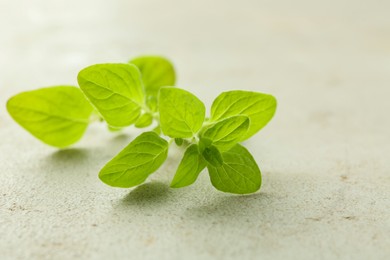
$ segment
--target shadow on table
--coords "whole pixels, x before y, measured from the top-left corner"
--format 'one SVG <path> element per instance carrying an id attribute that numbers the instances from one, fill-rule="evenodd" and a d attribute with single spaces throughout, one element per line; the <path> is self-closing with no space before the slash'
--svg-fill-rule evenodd
<path id="1" fill-rule="evenodd" d="M 263 208 L 266 210 L 267 208 L 276 198 L 270 194 L 262 192 L 248 195 L 237 195 L 223 194 L 218 196 L 204 204 L 200 204 L 187 209 L 187 215 L 192 218 L 197 218 L 206 219 L 210 218 L 217 219 L 221 217 L 234 219 L 238 219 L 241 217 L 245 217 L 251 214 L 254 208 Z"/>
<path id="2" fill-rule="evenodd" d="M 121 200 L 120 205 L 124 207 L 131 206 L 135 206 L 149 205 L 147 206 L 156 205 L 160 205 L 169 200 L 168 196 L 173 194 L 168 185 L 161 182 L 149 182 L 151 183 L 146 183 L 136 187 L 131 191 Z"/>
<path id="3" fill-rule="evenodd" d="M 47 163 L 54 169 L 77 171 L 77 167 L 88 167 L 88 169 L 98 172 L 101 167 L 112 158 L 117 154 L 130 142 L 131 136 L 125 133 L 121 133 L 112 137 L 106 144 L 102 143 L 102 145 L 97 147 L 85 148 L 69 148 L 58 150 L 48 155 L 44 163 Z"/>
<path id="4" fill-rule="evenodd" d="M 187 218 L 194 219 L 216 219 L 220 217 L 235 219 L 246 216 L 252 212 L 254 207 L 258 207 L 266 209 L 276 198 L 270 194 L 261 192 L 249 195 L 235 195 L 211 191 L 206 200 L 203 195 L 199 196 L 199 190 L 195 189 L 171 189 L 168 184 L 156 181 L 143 184 L 135 188 L 126 195 L 118 202 L 117 207 L 122 208 L 144 209 L 146 208 L 158 210 L 162 208 L 174 211 L 180 207 L 180 212 Z"/>
<path id="5" fill-rule="evenodd" d="M 49 156 L 49 160 L 54 163 L 59 164 L 70 163 L 75 164 L 79 164 L 85 161 L 90 153 L 92 151 L 86 150 L 88 149 L 73 148 L 70 148 L 66 149 L 58 150 Z"/>
<path id="6" fill-rule="evenodd" d="M 117 150 L 122 148 L 128 145 L 135 137 L 135 136 L 130 135 L 127 133 L 117 133 L 110 139 L 109 144 L 111 149 L 114 148 Z"/>

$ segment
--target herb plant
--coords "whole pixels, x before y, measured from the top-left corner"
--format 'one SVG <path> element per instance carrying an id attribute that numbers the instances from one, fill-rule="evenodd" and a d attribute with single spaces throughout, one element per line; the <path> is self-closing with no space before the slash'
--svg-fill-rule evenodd
<path id="1" fill-rule="evenodd" d="M 132 125 L 138 128 L 154 128 L 141 134 L 101 169 L 99 177 L 103 182 L 111 186 L 126 188 L 133 187 L 141 184 L 164 163 L 167 157 L 169 145 L 173 143 L 184 148 L 184 154 L 171 184 L 174 189 L 192 185 L 203 170 L 207 167 L 212 185 L 220 191 L 239 194 L 252 193 L 260 189 L 261 181 L 261 172 L 255 160 L 246 148 L 240 144 L 251 137 L 270 121 L 276 110 L 276 99 L 271 95 L 248 91 L 239 90 L 224 92 L 217 97 L 212 104 L 210 117 L 205 118 L 205 104 L 187 90 L 174 87 L 176 78 L 173 65 L 165 58 L 157 56 L 141 56 L 125 64 L 99 64 L 90 66 L 80 71 L 77 78 L 80 88 L 72 86 L 56 86 L 20 93 L 10 98 L 7 104 L 7 109 L 12 118 L 35 137 L 47 144 L 60 148 L 72 145 L 82 137 L 89 124 L 97 119 L 104 120 L 113 131 Z"/>

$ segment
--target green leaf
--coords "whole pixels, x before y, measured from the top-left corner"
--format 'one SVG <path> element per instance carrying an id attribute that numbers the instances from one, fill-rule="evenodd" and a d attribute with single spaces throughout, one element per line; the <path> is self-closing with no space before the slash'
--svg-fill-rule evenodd
<path id="1" fill-rule="evenodd" d="M 142 77 L 147 95 L 155 96 L 156 97 L 160 88 L 164 86 L 175 86 L 175 71 L 173 66 L 169 60 L 163 57 L 159 56 L 141 56 L 129 61 L 138 67 L 141 72 Z"/>
<path id="2" fill-rule="evenodd" d="M 126 188 L 138 185 L 144 182 L 150 174 L 157 170 L 163 163 L 166 160 L 168 151 L 168 142 L 153 132 L 145 132 L 135 139 L 108 163 L 103 167 L 99 174 L 99 178 L 105 183 L 111 186 Z"/>
<path id="3" fill-rule="evenodd" d="M 10 98 L 7 103 L 7 110 L 14 120 L 34 136 L 45 143 L 57 147 L 62 148 L 70 145 L 78 141 L 83 135 L 89 123 L 89 119 L 92 113 L 93 109 L 80 90 L 81 89 L 71 86 L 54 86 L 20 93 Z"/>
<path id="4" fill-rule="evenodd" d="M 152 131 L 159 135 L 161 135 L 161 128 L 158 124 Z"/>
<path id="5" fill-rule="evenodd" d="M 135 65 L 127 64 L 97 64 L 86 68 L 79 72 L 78 77 L 78 82 L 83 92 L 100 113 L 105 120 L 112 126 L 120 127 L 130 125 L 136 121 L 140 115 L 142 106 L 144 105 L 144 92 L 140 73 L 138 69 Z"/>
<path id="6" fill-rule="evenodd" d="M 248 117 L 239 115 L 240 116 L 233 116 L 219 121 L 205 130 L 205 132 L 201 135 L 201 139 L 209 139 L 213 145 L 217 146 L 220 151 L 227 151 L 242 139 L 242 138 L 246 133 L 250 124 L 250 121 Z"/>
<path id="7" fill-rule="evenodd" d="M 143 113 L 138 119 L 135 124 L 135 127 L 139 128 L 143 128 L 151 125 L 153 121 L 153 116 L 149 113 Z"/>
<path id="8" fill-rule="evenodd" d="M 107 129 L 111 132 L 118 132 L 122 130 L 124 129 L 121 127 L 115 127 L 108 125 L 107 124 Z"/>
<path id="9" fill-rule="evenodd" d="M 222 165 L 223 163 L 223 159 L 221 154 L 219 150 L 214 145 L 210 145 L 210 146 L 205 147 L 203 151 L 202 150 L 202 155 L 207 162 L 212 165 L 216 167 L 218 167 Z"/>
<path id="10" fill-rule="evenodd" d="M 220 191 L 239 194 L 246 194 L 255 192 L 260 189 L 261 183 L 261 173 L 259 168 L 251 154 L 242 146 L 240 144 L 236 144 L 232 149 L 226 152 L 222 153 L 223 160 L 223 164 L 218 167 L 213 166 L 209 164 L 208 166 L 209 175 L 213 186 Z"/>
<path id="11" fill-rule="evenodd" d="M 231 91 L 220 94 L 214 101 L 211 108 L 211 121 L 218 121 L 236 115 L 244 115 L 249 117 L 250 121 L 250 125 L 248 130 L 241 140 L 242 141 L 248 139 L 266 125 L 271 120 L 275 113 L 277 104 L 276 99 L 271 95 L 254 92 L 237 90 L 239 91 Z"/>
<path id="12" fill-rule="evenodd" d="M 159 95 L 159 108 L 161 128 L 163 133 L 168 136 L 174 138 L 188 138 L 194 136 L 202 126 L 205 116 L 205 106 L 198 98 L 189 92 L 178 88 L 161 88 Z"/>
<path id="13" fill-rule="evenodd" d="M 198 145 L 192 144 L 187 148 L 183 157 L 180 163 L 173 180 L 172 179 L 171 186 L 173 188 L 179 188 L 183 187 L 188 186 L 194 183 L 202 170 L 206 167 L 206 163 L 202 156 L 199 152 Z"/>
<path id="14" fill-rule="evenodd" d="M 184 142 L 184 139 L 180 138 L 175 138 L 174 140 L 177 146 L 182 146 Z"/>
<path id="15" fill-rule="evenodd" d="M 153 112 L 157 112 L 157 96 L 148 96 L 146 102 L 147 107 Z"/>

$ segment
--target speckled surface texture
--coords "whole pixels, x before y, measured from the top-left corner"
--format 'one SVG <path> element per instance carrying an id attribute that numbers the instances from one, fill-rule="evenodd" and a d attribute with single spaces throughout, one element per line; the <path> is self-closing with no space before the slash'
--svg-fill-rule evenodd
<path id="1" fill-rule="evenodd" d="M 10 1 L 0 0 L 0 259 L 315 259 L 388 259 L 390 252 L 390 101 L 390 2 L 377 0 L 283 1 L 221 1 L 140 1 L 117 0 L 109 1 Z M 160 53 L 172 58 L 179 75 L 178 84 L 199 96 L 209 106 L 214 98 L 223 90 L 244 89 L 272 93 L 278 98 L 279 106 L 275 118 L 266 128 L 246 143 L 264 172 L 261 192 L 248 196 L 237 196 L 221 193 L 213 189 L 205 171 L 194 186 L 174 191 L 167 186 L 177 166 L 181 150 L 172 150 L 167 163 L 143 185 L 131 190 L 110 188 L 99 181 L 97 175 L 100 168 L 139 133 L 131 128 L 120 134 L 107 133 L 104 125 L 92 125 L 81 142 L 70 149 L 59 151 L 37 141 L 11 120 L 5 110 L 6 99 L 19 91 L 58 84 L 76 84 L 77 71 L 90 64 L 105 62 L 121 62 L 141 53 Z"/>

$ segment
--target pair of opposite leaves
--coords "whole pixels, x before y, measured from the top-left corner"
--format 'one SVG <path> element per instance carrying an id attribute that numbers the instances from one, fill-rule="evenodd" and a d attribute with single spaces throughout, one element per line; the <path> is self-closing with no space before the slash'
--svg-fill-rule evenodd
<path id="1" fill-rule="evenodd" d="M 159 120 L 159 125 L 163 133 L 179 142 L 197 136 L 200 141 L 188 146 L 171 185 L 173 187 L 182 187 L 192 184 L 204 168 L 208 168 L 212 184 L 221 191 L 236 193 L 250 193 L 259 189 L 261 184 L 261 176 L 259 168 L 250 153 L 238 143 L 250 137 L 267 124 L 274 114 L 276 107 L 276 100 L 270 95 L 245 91 L 232 91 L 223 93 L 213 102 L 210 119 L 205 123 L 205 106 L 197 97 L 182 89 L 162 86 L 173 86 L 175 82 L 175 74 L 172 64 L 162 57 L 147 56 L 134 59 L 130 64 L 103 64 L 93 65 L 82 70 L 77 77 L 82 92 L 76 87 L 64 86 L 52 87 L 21 93 L 11 98 L 7 104 L 8 111 L 18 123 L 39 139 L 48 144 L 59 147 L 66 147 L 78 141 L 84 133 L 95 111 L 112 127 L 119 128 L 134 124 L 139 128 L 151 125 L 154 118 Z M 168 142 L 153 131 L 142 134 L 133 141 L 101 170 L 99 176 L 102 181 L 112 186 L 123 187 L 130 187 L 138 185 L 145 181 L 148 176 L 160 167 L 167 157 Z"/>

